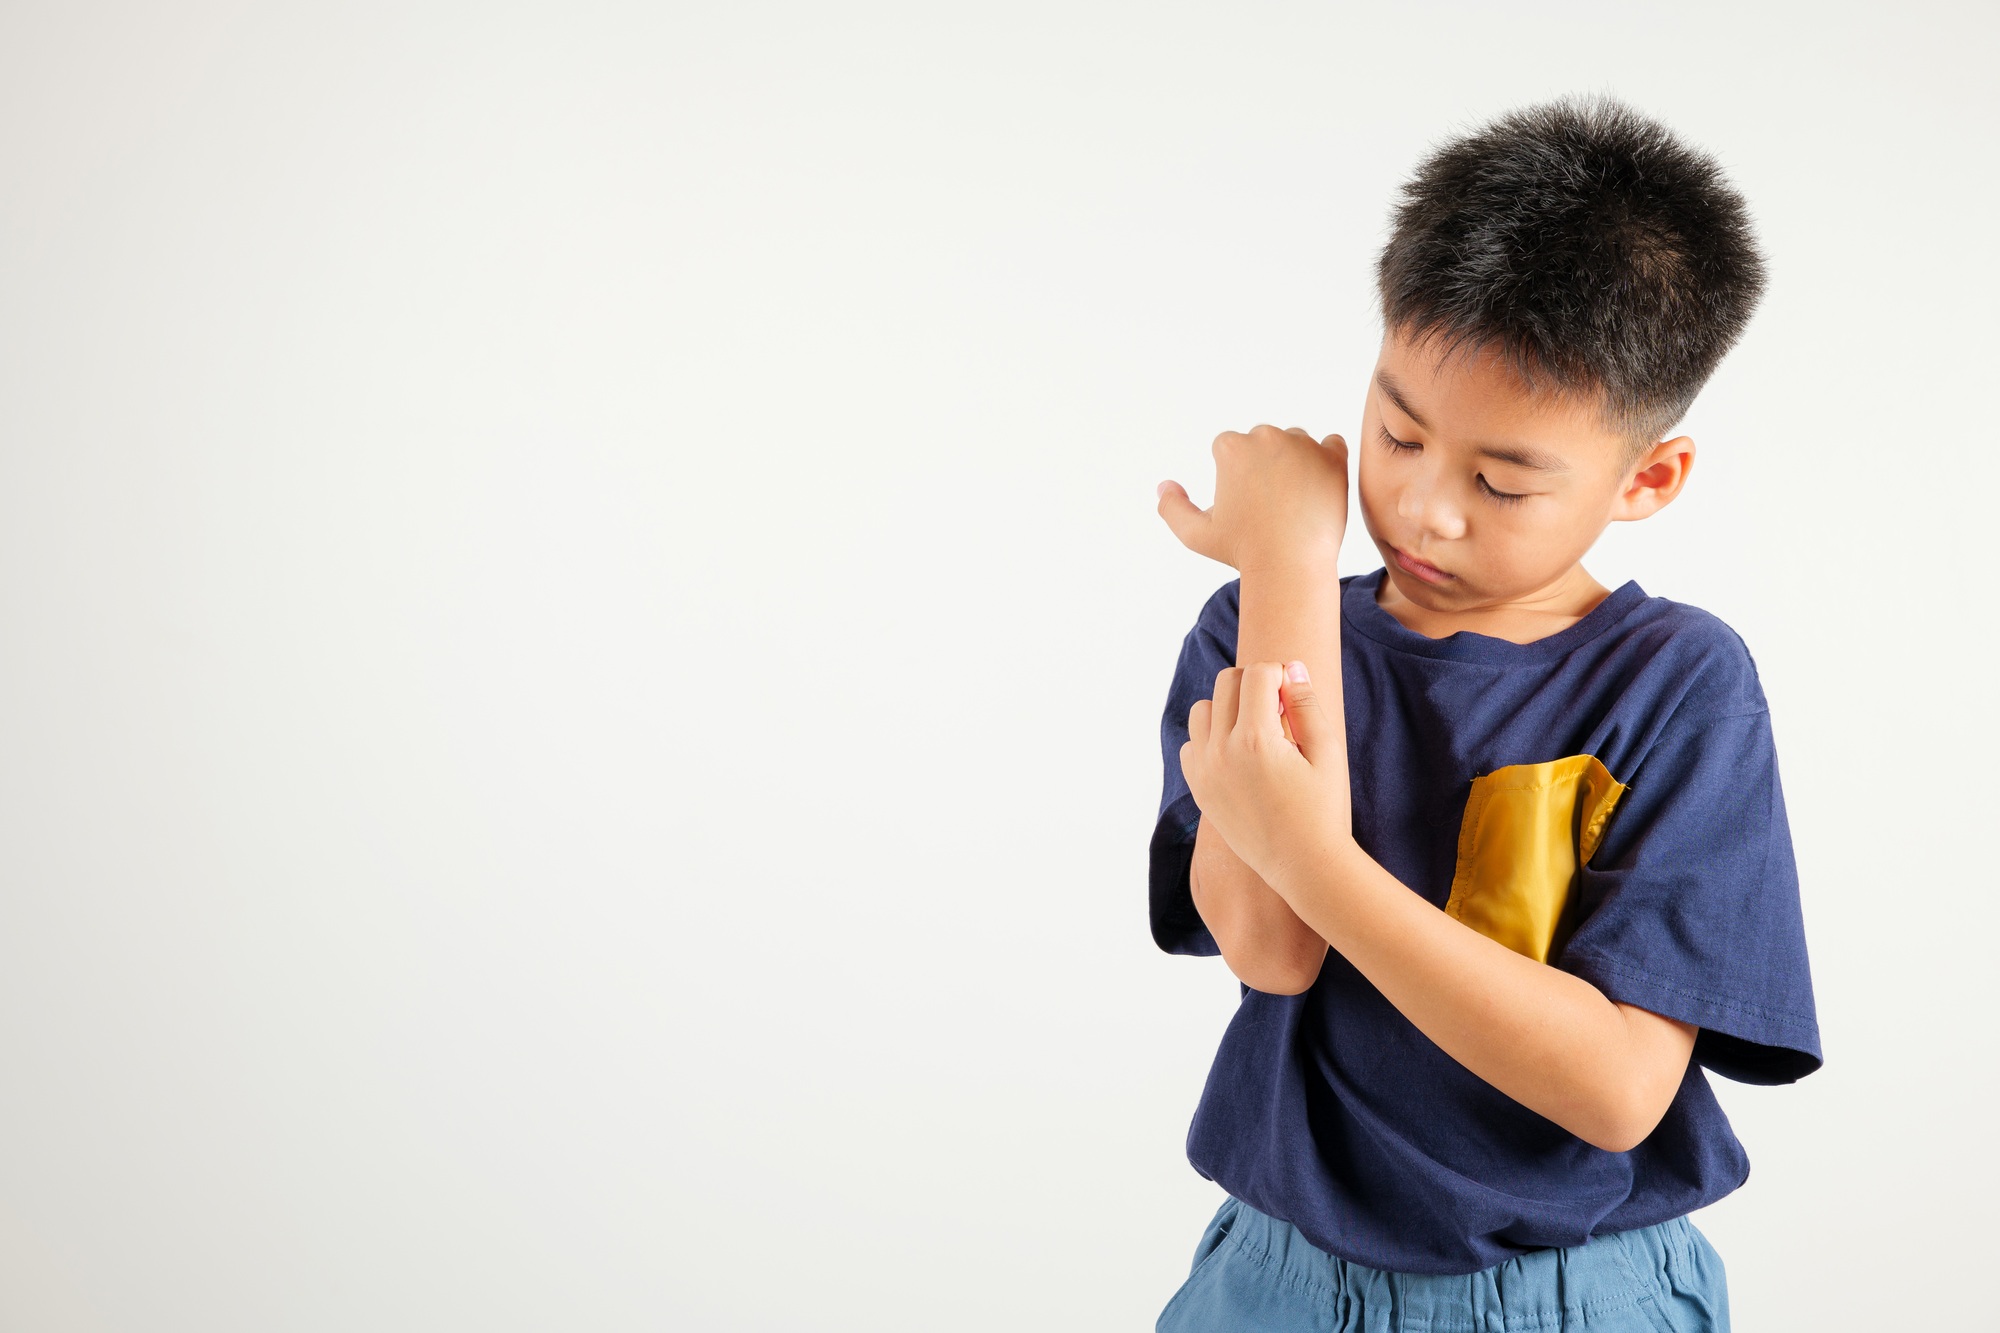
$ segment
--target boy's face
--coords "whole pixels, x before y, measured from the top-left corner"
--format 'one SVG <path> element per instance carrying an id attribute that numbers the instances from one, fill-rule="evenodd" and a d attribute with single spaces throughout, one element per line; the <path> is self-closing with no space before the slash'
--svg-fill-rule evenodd
<path id="1" fill-rule="evenodd" d="M 1438 612 L 1468 611 L 1530 601 L 1559 589 L 1610 521 L 1645 517 L 1672 499 L 1692 462 L 1693 444 L 1685 437 L 1656 444 L 1634 457 L 1628 437 L 1606 427 L 1592 404 L 1529 393 L 1505 362 L 1489 351 L 1443 359 L 1432 343 L 1391 331 L 1385 338 L 1367 393 L 1362 438 L 1353 451 L 1362 516 L 1398 592 L 1421 607 Z"/>

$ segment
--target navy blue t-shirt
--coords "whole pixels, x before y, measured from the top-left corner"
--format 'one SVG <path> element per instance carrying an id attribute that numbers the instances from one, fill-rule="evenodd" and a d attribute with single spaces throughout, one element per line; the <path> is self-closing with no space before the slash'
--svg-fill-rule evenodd
<path id="1" fill-rule="evenodd" d="M 1589 981 L 1609 997 L 1700 1027 L 1692 1063 L 1659 1127 L 1630 1152 L 1602 1151 L 1500 1092 L 1445 1054 L 1336 951 L 1307 993 L 1285 997 L 1244 988 L 1189 1129 L 1188 1154 L 1197 1171 L 1263 1212 L 1291 1222 L 1318 1248 L 1373 1268 L 1433 1274 L 1467 1274 L 1536 1248 L 1577 1246 L 1593 1235 L 1655 1224 L 1711 1203 L 1744 1182 L 1749 1164 L 1701 1070 L 1767 1085 L 1795 1081 L 1822 1063 L 1796 877 L 1766 702 L 1745 644 L 1717 617 L 1623 584 L 1573 627 L 1526 645 L 1465 631 L 1434 640 L 1406 628 L 1376 603 L 1382 572 L 1343 579 L 1342 665 L 1355 839 L 1410 889 L 1481 931 Z M 1188 872 L 1199 816 L 1178 764 L 1190 710 L 1235 658 L 1239 580 L 1211 596 L 1184 643 L 1161 722 L 1165 785 L 1150 854 L 1151 925 L 1162 950 L 1201 956 L 1220 952 L 1191 902 Z M 1522 855 L 1523 837 L 1547 844 Z"/>

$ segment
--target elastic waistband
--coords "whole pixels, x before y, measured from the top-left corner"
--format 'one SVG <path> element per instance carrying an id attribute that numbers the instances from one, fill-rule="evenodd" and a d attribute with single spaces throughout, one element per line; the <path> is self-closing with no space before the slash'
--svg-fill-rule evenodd
<path id="1" fill-rule="evenodd" d="M 1504 1328 L 1508 1333 L 1572 1325 L 1657 1299 L 1673 1286 L 1672 1275 L 1691 1266 L 1699 1235 L 1685 1216 L 1637 1229 L 1597 1236 L 1580 1246 L 1532 1251 L 1472 1274 L 1447 1276 L 1383 1271 L 1340 1258 L 1314 1247 L 1291 1225 L 1232 1198 L 1236 1211 L 1222 1243 L 1240 1250 L 1245 1258 L 1275 1267 L 1283 1280 L 1330 1304 L 1396 1309 L 1400 1327 L 1447 1333 Z"/>

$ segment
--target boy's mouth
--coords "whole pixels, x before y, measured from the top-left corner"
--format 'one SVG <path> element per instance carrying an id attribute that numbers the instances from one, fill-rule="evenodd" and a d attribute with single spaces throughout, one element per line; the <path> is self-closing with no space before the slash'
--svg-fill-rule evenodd
<path id="1" fill-rule="evenodd" d="M 1431 565 L 1407 554 L 1399 548 L 1391 546 L 1389 549 L 1396 563 L 1406 572 L 1431 584 L 1445 584 L 1455 577 Z"/>

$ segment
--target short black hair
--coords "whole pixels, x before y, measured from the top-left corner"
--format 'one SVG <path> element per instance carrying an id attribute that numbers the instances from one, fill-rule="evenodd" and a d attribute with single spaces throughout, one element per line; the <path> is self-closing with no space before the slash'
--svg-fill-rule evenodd
<path id="1" fill-rule="evenodd" d="M 1457 351 L 1488 348 L 1505 355 L 1531 388 L 1550 382 L 1561 393 L 1596 396 L 1612 429 L 1653 440 L 1678 421 L 1742 330 L 1763 291 L 1765 278 L 1746 205 L 1712 158 L 1679 142 L 1663 125 L 1608 97 L 1565 98 L 1516 110 L 1433 150 L 1404 187 L 1376 271 L 1386 328 Z"/>

